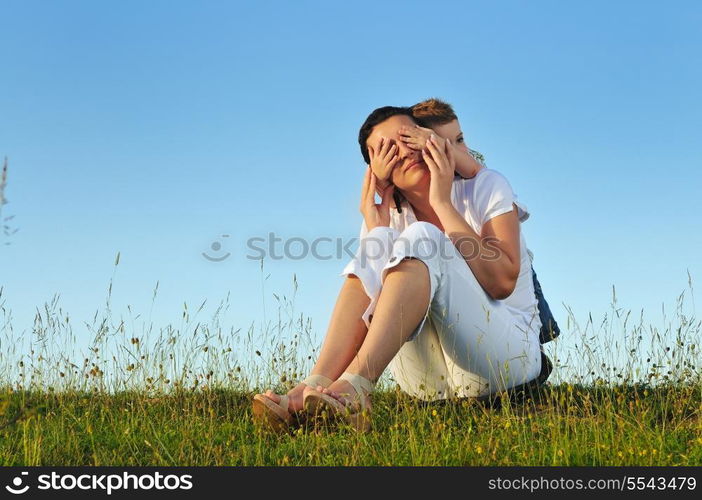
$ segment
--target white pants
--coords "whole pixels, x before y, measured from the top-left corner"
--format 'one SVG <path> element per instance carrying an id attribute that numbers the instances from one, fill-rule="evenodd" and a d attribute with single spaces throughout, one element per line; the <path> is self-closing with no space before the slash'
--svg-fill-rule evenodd
<path id="1" fill-rule="evenodd" d="M 404 392 L 424 400 L 486 396 L 534 380 L 539 374 L 541 367 L 540 345 L 537 332 L 525 327 L 501 301 L 490 298 L 480 285 L 463 257 L 443 232 L 430 222 L 415 222 L 407 227 L 393 243 L 390 257 L 382 268 L 380 276 L 381 284 L 387 274 L 387 270 L 397 265 L 405 258 L 418 258 L 428 267 L 431 289 L 429 306 L 425 316 L 391 363 L 390 368 L 395 380 Z"/>

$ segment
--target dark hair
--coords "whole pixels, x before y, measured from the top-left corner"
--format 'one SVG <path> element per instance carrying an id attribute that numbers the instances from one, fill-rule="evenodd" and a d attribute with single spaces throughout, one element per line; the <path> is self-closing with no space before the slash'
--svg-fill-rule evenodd
<path id="1" fill-rule="evenodd" d="M 370 164 L 370 158 L 367 145 L 367 140 L 375 126 L 383 122 L 393 116 L 400 115 L 405 115 L 410 117 L 415 122 L 411 108 L 407 107 L 384 106 L 376 109 L 370 113 L 361 127 L 359 133 L 358 140 L 362 154 L 366 164 Z"/>
<path id="2" fill-rule="evenodd" d="M 359 133 L 358 139 L 361 151 L 366 164 L 370 164 L 370 158 L 367 145 L 367 140 L 375 126 L 394 116 L 401 115 L 409 116 L 414 121 L 416 121 L 412 113 L 412 109 L 409 107 L 384 106 L 376 109 L 370 113 L 361 127 Z M 400 191 L 396 189 L 393 194 L 393 198 L 395 202 L 396 209 L 401 213 L 401 204 L 405 197 Z"/>

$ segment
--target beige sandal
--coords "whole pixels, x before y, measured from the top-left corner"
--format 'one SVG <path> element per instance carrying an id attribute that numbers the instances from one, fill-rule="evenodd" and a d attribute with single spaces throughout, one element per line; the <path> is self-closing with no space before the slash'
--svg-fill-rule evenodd
<path id="1" fill-rule="evenodd" d="M 280 395 L 280 402 L 276 403 L 264 394 L 256 394 L 253 399 L 253 413 L 255 421 L 277 431 L 282 431 L 286 430 L 294 423 L 295 418 L 299 415 L 289 412 L 289 397 L 286 395 Z M 310 387 L 316 388 L 317 386 L 328 387 L 333 381 L 322 375 L 310 375 L 301 382 Z"/>
<path id="2" fill-rule="evenodd" d="M 366 433 L 371 427 L 371 417 L 370 412 L 366 405 L 367 396 L 373 391 L 375 384 L 360 375 L 345 372 L 338 379 L 348 381 L 354 388 L 356 392 L 355 398 L 360 403 L 360 409 L 345 405 L 335 398 L 327 394 L 320 392 L 313 388 L 305 391 L 303 402 L 304 409 L 308 416 L 323 417 L 325 412 L 328 419 L 333 422 L 343 421 L 357 431 Z"/>

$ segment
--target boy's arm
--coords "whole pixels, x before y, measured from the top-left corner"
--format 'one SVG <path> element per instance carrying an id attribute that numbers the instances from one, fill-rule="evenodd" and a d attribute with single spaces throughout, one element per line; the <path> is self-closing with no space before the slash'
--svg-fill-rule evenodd
<path id="1" fill-rule="evenodd" d="M 477 161 L 472 154 L 461 151 L 462 152 L 454 152 L 455 162 L 455 172 L 464 178 L 473 178 L 484 165 Z"/>
<path id="2" fill-rule="evenodd" d="M 484 165 L 474 157 L 471 149 L 471 154 L 467 153 L 463 150 L 459 149 L 454 145 L 455 172 L 463 178 L 473 178 Z M 417 150 L 425 149 L 425 145 L 430 136 L 435 133 L 432 129 L 423 127 L 417 125 L 413 127 L 401 127 L 399 132 L 400 138 L 408 147 Z"/>

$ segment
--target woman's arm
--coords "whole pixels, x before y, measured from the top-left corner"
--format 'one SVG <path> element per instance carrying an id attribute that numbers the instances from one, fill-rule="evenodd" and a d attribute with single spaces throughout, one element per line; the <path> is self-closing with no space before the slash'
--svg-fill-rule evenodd
<path id="1" fill-rule="evenodd" d="M 437 140 L 431 140 L 426 143 L 428 152 L 423 155 L 431 173 L 430 202 L 446 233 L 464 258 L 478 281 L 488 294 L 495 299 L 505 299 L 513 292 L 520 270 L 520 231 L 516 208 L 513 206 L 511 211 L 494 217 L 484 223 L 481 230 L 482 234 L 478 235 L 453 205 L 450 197 L 454 170 L 451 143 L 442 148 Z"/>
<path id="2" fill-rule="evenodd" d="M 451 203 L 434 208 L 445 231 L 456 247 L 465 259 L 479 283 L 493 299 L 505 299 L 514 291 L 520 269 L 520 255 L 519 224 L 516 213 L 516 207 L 513 211 L 495 217 L 486 222 L 482 228 L 482 234 L 478 235 L 462 216 L 458 212 Z"/>
<path id="3" fill-rule="evenodd" d="M 393 196 L 395 186 L 391 183 L 382 189 L 382 200 L 381 204 L 375 204 L 375 198 L 377 177 L 369 165 L 365 173 L 359 209 L 364 218 L 367 230 L 370 231 L 378 226 L 390 226 L 390 214 L 389 209 Z"/>

